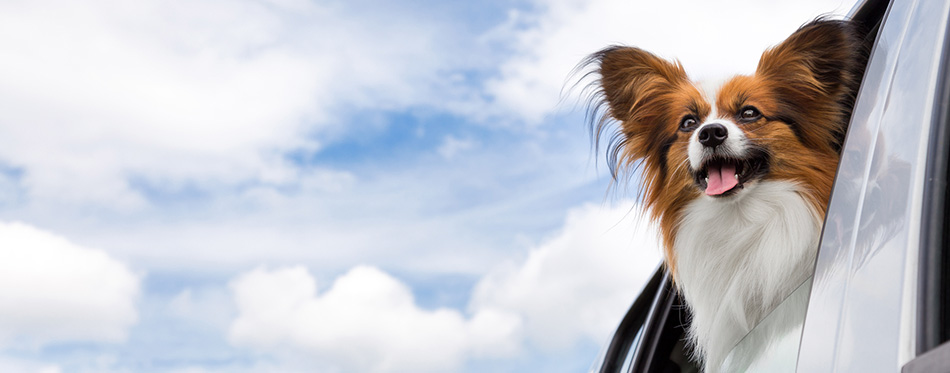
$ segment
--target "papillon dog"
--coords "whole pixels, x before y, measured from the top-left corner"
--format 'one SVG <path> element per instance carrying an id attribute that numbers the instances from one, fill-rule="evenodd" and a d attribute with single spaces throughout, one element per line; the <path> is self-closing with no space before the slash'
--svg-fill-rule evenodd
<path id="1" fill-rule="evenodd" d="M 609 127 L 619 130 L 608 150 L 613 175 L 636 167 L 643 182 L 639 196 L 650 217 L 657 222 L 662 238 L 665 264 L 692 315 L 687 337 L 695 359 L 702 362 L 707 372 L 715 372 L 732 347 L 762 318 L 812 274 L 821 229 L 853 103 L 866 61 L 861 34 L 851 21 L 818 19 L 801 27 L 780 44 L 764 52 L 753 75 L 732 77 L 715 90 L 705 91 L 690 79 L 680 63 L 665 60 L 635 47 L 613 46 L 595 53 L 581 64 L 599 76 L 594 86 L 592 133 L 598 143 Z"/>

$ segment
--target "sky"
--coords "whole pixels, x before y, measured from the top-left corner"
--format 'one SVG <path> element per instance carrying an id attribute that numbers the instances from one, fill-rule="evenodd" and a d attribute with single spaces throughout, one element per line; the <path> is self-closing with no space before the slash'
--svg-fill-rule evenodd
<path id="1" fill-rule="evenodd" d="M 610 44 L 634 45 L 683 63 L 693 80 L 710 83 L 753 70 L 761 52 L 819 14 L 845 14 L 854 1 L 710 1 L 529 0 L 465 2 L 428 1 L 174 0 L 0 1 L 0 317 L 0 372 L 586 372 L 658 261 L 660 252 L 655 231 L 635 200 L 637 181 L 613 184 L 602 154 L 593 150 L 585 116 L 584 81 L 571 71 L 586 56 Z"/>

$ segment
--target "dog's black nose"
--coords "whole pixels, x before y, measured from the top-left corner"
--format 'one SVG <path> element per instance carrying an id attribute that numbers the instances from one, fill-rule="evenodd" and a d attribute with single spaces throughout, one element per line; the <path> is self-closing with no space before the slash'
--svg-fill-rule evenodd
<path id="1" fill-rule="evenodd" d="M 714 147 L 723 143 L 728 136 L 728 131 L 724 125 L 717 123 L 713 123 L 705 126 L 701 129 L 698 135 L 698 139 L 701 144 L 706 147 Z"/>

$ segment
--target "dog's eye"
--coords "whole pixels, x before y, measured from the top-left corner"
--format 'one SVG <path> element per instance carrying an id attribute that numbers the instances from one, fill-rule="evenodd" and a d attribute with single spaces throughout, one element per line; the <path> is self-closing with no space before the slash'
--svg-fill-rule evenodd
<path id="1" fill-rule="evenodd" d="M 680 124 L 679 130 L 684 131 L 690 131 L 694 129 L 697 125 L 698 121 L 697 120 L 694 116 L 690 115 L 684 117 Z"/>
<path id="2" fill-rule="evenodd" d="M 755 107 L 749 106 L 745 106 L 740 110 L 740 114 L 739 116 L 741 121 L 745 122 L 749 122 L 754 121 L 760 118 L 761 114 Z"/>

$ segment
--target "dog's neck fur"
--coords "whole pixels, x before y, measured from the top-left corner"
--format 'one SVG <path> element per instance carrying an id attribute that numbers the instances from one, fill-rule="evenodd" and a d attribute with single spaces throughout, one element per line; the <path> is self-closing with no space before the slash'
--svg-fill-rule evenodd
<path id="1" fill-rule="evenodd" d="M 746 190 L 735 196 L 724 198 L 700 197 L 687 206 L 680 220 L 674 250 L 678 264 L 675 275 L 680 289 L 693 314 L 690 333 L 705 350 L 695 351 L 705 359 L 705 372 L 717 372 L 720 364 L 732 348 L 752 327 L 808 277 L 815 259 L 821 223 L 821 216 L 804 197 L 800 185 L 787 181 L 762 181 L 746 186 Z"/>

